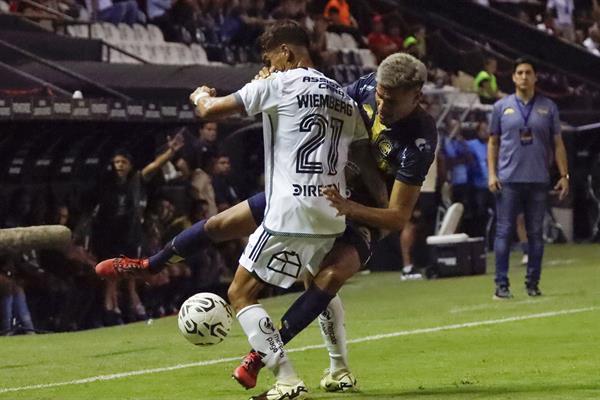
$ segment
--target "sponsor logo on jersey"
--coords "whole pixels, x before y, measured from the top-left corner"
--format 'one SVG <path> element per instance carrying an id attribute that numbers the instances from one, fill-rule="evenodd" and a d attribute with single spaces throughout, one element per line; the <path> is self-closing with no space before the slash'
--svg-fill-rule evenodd
<path id="1" fill-rule="evenodd" d="M 312 197 L 323 197 L 323 190 L 326 188 L 332 187 L 340 191 L 340 183 L 333 183 L 335 184 L 323 185 L 297 184 L 292 184 L 293 192 L 292 194 L 295 196 Z"/>

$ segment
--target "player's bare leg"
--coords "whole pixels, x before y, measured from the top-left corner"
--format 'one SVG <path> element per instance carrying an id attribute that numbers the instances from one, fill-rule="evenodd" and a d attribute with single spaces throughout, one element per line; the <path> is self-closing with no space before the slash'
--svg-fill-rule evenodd
<path id="1" fill-rule="evenodd" d="M 228 290 L 228 295 L 230 302 L 234 309 L 239 322 L 246 335 L 253 350 L 244 360 L 242 364 L 234 370 L 233 377 L 243 386 L 247 389 L 255 387 L 258 373 L 264 365 L 272 370 L 277 381 L 276 385 L 268 391 L 258 396 L 257 398 L 300 398 L 307 390 L 303 382 L 299 379 L 286 355 L 279 333 L 265 309 L 257 301 L 258 296 L 264 285 L 242 266 L 240 265 Z M 285 397 L 287 392 L 290 397 Z"/>

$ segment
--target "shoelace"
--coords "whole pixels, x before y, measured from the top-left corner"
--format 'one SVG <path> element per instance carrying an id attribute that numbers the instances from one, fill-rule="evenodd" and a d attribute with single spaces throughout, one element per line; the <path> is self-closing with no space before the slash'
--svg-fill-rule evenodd
<path id="1" fill-rule="evenodd" d="M 252 365 L 255 364 L 257 360 L 255 359 L 260 356 L 257 355 L 259 354 L 254 353 L 250 353 L 247 357 L 244 358 L 243 363 L 245 368 L 249 370 L 250 369 L 256 369 L 256 367 Z"/>
<path id="2" fill-rule="evenodd" d="M 133 260 L 126 257 L 115 258 L 115 269 L 116 269 L 121 272 L 125 272 L 129 271 L 133 269 L 142 269 L 142 265 L 133 261 Z"/>

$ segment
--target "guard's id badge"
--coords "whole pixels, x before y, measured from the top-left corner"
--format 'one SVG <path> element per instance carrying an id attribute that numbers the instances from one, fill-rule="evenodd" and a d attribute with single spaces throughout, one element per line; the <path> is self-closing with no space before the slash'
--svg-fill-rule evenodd
<path id="1" fill-rule="evenodd" d="M 521 127 L 519 131 L 520 135 L 520 139 L 521 145 L 531 145 L 533 142 L 533 135 L 532 131 L 530 127 L 523 127 L 522 129 Z"/>

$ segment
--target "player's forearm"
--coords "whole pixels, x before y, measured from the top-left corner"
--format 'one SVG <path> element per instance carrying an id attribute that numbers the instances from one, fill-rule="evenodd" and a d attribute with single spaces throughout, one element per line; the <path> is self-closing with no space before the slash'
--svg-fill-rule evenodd
<path id="1" fill-rule="evenodd" d="M 225 117 L 237 114 L 241 114 L 243 111 L 243 105 L 239 103 L 233 95 L 229 95 L 224 97 L 213 97 L 206 93 L 199 93 L 195 95 L 192 94 L 192 103 L 195 104 L 195 111 L 198 117 L 212 120 L 225 118 Z"/>
<path id="2" fill-rule="evenodd" d="M 353 201 L 350 208 L 346 215 L 347 217 L 355 221 L 363 223 L 375 228 L 393 231 L 398 231 L 404 228 L 405 225 L 410 218 L 412 211 L 394 208 L 382 208 L 368 207 Z"/>

